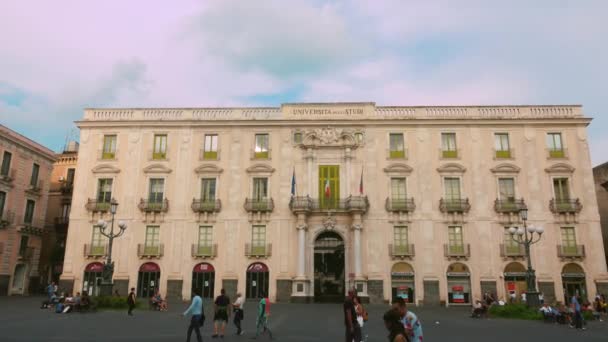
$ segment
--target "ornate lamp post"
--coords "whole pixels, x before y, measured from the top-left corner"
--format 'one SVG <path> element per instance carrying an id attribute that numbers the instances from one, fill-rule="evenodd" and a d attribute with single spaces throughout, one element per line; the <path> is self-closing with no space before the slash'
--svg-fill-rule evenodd
<path id="1" fill-rule="evenodd" d="M 528 209 L 522 209 L 519 213 L 524 227 L 510 227 L 508 230 L 513 240 L 519 244 L 524 246 L 527 260 L 526 283 L 527 283 L 526 300 L 529 307 L 537 307 L 540 305 L 539 294 L 536 288 L 536 282 L 535 271 L 532 267 L 530 250 L 530 246 L 540 241 L 541 238 L 544 231 L 543 227 L 539 227 L 527 226 L 528 213 Z"/>
<path id="2" fill-rule="evenodd" d="M 97 224 L 100 229 L 100 233 L 104 236 L 108 238 L 108 249 L 106 262 L 105 262 L 102 275 L 102 283 L 100 289 L 100 295 L 105 296 L 111 296 L 113 288 L 113 276 L 114 264 L 112 260 L 112 253 L 113 239 L 123 235 L 128 225 L 123 221 L 118 221 L 118 226 L 120 230 L 116 233 L 114 231 L 114 224 L 115 216 L 118 205 L 117 201 L 112 198 L 110 204 L 110 211 L 112 215 L 109 233 L 106 229 L 108 228 L 108 223 L 104 220 L 100 219 Z"/>

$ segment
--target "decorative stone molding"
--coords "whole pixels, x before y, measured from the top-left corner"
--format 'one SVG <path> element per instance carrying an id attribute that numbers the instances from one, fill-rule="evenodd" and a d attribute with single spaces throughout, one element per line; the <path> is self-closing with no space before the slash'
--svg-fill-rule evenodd
<path id="1" fill-rule="evenodd" d="M 213 164 L 202 164 L 195 169 L 194 172 L 198 174 L 212 174 L 217 175 L 222 173 L 224 169 Z"/>
<path id="2" fill-rule="evenodd" d="M 325 127 L 323 128 L 316 128 L 304 131 L 303 132 L 303 136 L 302 143 L 299 145 L 303 148 L 335 147 L 346 148 L 356 148 L 362 145 L 364 140 L 364 130 L 355 130 L 331 127 Z M 361 139 L 357 139 L 357 135 L 361 135 Z"/>
<path id="3" fill-rule="evenodd" d="M 336 218 L 331 216 L 331 214 L 330 214 L 325 218 L 324 218 L 322 223 L 325 230 L 333 230 L 336 226 L 337 222 Z"/>
<path id="4" fill-rule="evenodd" d="M 96 165 L 92 170 L 92 173 L 97 174 L 116 174 L 120 173 L 120 169 L 112 165 L 106 164 Z"/>
<path id="5" fill-rule="evenodd" d="M 437 168 L 437 171 L 442 174 L 448 173 L 455 174 L 453 173 L 463 174 L 466 170 L 466 168 L 460 164 L 456 163 L 447 163 Z"/>
<path id="6" fill-rule="evenodd" d="M 386 174 L 390 176 L 396 175 L 395 176 L 403 175 L 406 176 L 410 175 L 413 171 L 413 168 L 406 164 L 402 163 L 393 163 L 395 164 L 391 164 L 383 169 Z"/>
<path id="7" fill-rule="evenodd" d="M 296 224 L 296 229 L 298 230 L 302 230 L 306 231 L 308 229 L 308 225 L 306 224 L 298 224 L 297 226 Z"/>
<path id="8" fill-rule="evenodd" d="M 497 173 L 504 174 L 516 174 L 520 172 L 521 168 L 513 164 L 507 163 L 502 163 L 498 165 L 491 169 L 490 169 L 492 173 L 499 174 Z"/>
<path id="9" fill-rule="evenodd" d="M 570 174 L 574 172 L 575 168 L 568 164 L 564 163 L 558 163 L 544 169 L 548 173 L 559 173 L 563 174 L 565 173 Z"/>
<path id="10" fill-rule="evenodd" d="M 154 164 L 144 167 L 143 172 L 147 174 L 153 173 L 151 174 L 163 174 L 161 173 L 168 174 L 172 172 L 170 168 L 164 165 L 160 164 Z"/>
<path id="11" fill-rule="evenodd" d="M 247 173 L 252 174 L 270 174 L 272 173 L 276 170 L 270 166 L 266 164 L 254 164 L 246 169 Z"/>

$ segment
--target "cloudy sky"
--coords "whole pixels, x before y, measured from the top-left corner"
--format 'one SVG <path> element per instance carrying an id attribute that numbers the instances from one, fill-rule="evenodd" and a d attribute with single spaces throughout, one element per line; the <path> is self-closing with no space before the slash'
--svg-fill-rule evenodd
<path id="1" fill-rule="evenodd" d="M 390 0 L 277 1 L 111 0 L 98 1 L 66 0 L 1 0 L 0 8 L 0 122 L 56 150 L 61 149 L 74 121 L 82 117 L 84 107 L 278 105 L 283 102 L 310 101 L 374 101 L 380 105 L 560 104 L 582 104 L 587 115 L 595 118 L 590 127 L 593 164 L 608 161 L 608 136 L 604 132 L 608 126 L 608 1 L 600 0 L 420 1 Z"/>

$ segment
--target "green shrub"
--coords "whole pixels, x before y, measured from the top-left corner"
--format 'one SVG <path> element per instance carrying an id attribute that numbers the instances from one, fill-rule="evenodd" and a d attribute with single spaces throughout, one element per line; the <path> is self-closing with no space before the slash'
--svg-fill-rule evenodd
<path id="1" fill-rule="evenodd" d="M 128 307 L 127 301 L 126 297 L 106 296 L 100 296 L 92 298 L 94 305 L 99 309 L 127 309 Z M 140 302 L 136 302 L 136 307 L 140 307 Z"/>
<path id="2" fill-rule="evenodd" d="M 489 312 L 491 316 L 495 317 L 511 319 L 536 320 L 540 320 L 543 318 L 542 314 L 537 310 L 539 309 L 529 308 L 523 304 L 507 304 L 503 306 L 494 305 L 490 308 Z"/>

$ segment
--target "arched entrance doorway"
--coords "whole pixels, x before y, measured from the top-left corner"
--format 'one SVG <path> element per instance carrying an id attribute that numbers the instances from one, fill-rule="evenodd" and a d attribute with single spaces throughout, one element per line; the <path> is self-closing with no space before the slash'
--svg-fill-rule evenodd
<path id="1" fill-rule="evenodd" d="M 470 296 L 471 291 L 470 278 L 470 273 L 468 268 L 465 264 L 459 263 L 453 263 L 448 268 L 447 274 L 448 298 L 448 303 L 453 304 L 469 304 L 471 299 Z"/>
<path id="2" fill-rule="evenodd" d="M 200 291 L 202 298 L 206 298 L 213 299 L 214 293 L 215 272 L 214 268 L 211 264 L 207 263 L 200 263 L 193 268 L 191 293 L 194 294 L 195 290 Z"/>
<path id="3" fill-rule="evenodd" d="M 20 263 L 15 266 L 12 285 L 12 291 L 10 291 L 14 294 L 24 294 L 25 284 L 25 280 L 27 268 L 27 265 Z"/>
<path id="4" fill-rule="evenodd" d="M 137 296 L 143 298 L 148 298 L 152 297 L 159 288 L 160 276 L 160 267 L 155 263 L 149 262 L 141 265 L 138 275 Z"/>
<path id="5" fill-rule="evenodd" d="M 578 295 L 582 298 L 583 302 L 587 301 L 588 299 L 586 288 L 585 273 L 581 266 L 577 264 L 573 263 L 565 264 L 562 270 L 562 279 L 564 294 L 564 303 L 570 303 L 571 296 Z"/>
<path id="6" fill-rule="evenodd" d="M 323 232 L 316 238 L 314 248 L 314 291 L 315 301 L 322 302 L 340 302 L 344 300 L 345 290 L 345 251 L 344 242 L 341 236 L 334 232 Z"/>
<path id="7" fill-rule="evenodd" d="M 102 281 L 103 264 L 98 262 L 94 262 L 89 264 L 85 267 L 83 279 L 83 286 L 82 290 L 87 292 L 90 296 L 98 296 L 100 289 L 100 285 Z"/>
<path id="8" fill-rule="evenodd" d="M 521 294 L 527 292 L 526 274 L 526 270 L 525 266 L 518 262 L 511 262 L 505 266 L 504 272 L 505 290 L 506 297 L 509 302 L 516 302 L 521 300 Z"/>
<path id="9" fill-rule="evenodd" d="M 262 298 L 268 294 L 269 280 L 269 270 L 267 266 L 262 263 L 257 262 L 252 264 L 247 268 L 246 277 L 246 299 L 257 299 Z"/>
<path id="10" fill-rule="evenodd" d="M 414 289 L 415 289 L 414 275 L 414 271 L 411 265 L 407 263 L 401 262 L 393 265 L 391 272 L 391 277 L 392 299 L 399 297 L 404 299 L 406 303 L 413 303 L 415 299 L 414 295 L 415 295 Z"/>

